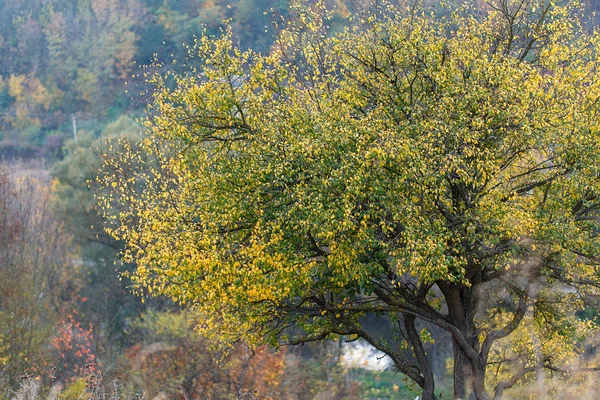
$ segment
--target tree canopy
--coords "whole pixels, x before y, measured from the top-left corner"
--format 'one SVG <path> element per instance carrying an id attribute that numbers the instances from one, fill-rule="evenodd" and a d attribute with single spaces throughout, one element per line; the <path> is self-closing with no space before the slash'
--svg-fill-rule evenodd
<path id="1" fill-rule="evenodd" d="M 416 9 L 404 11 L 387 4 L 348 17 L 348 27 L 338 32 L 329 31 L 330 12 L 321 5 L 293 5 L 290 20 L 279 18 L 273 51 L 263 54 L 237 48 L 228 28 L 218 38 L 203 34 L 189 52 L 201 64 L 182 73 L 169 72 L 149 77 L 155 88 L 141 147 L 107 157 L 101 179 L 108 190 L 99 199 L 112 223 L 107 232 L 125 243 L 124 260 L 139 265 L 132 278 L 141 292 L 165 295 L 194 307 L 202 318 L 199 330 L 229 344 L 242 339 L 252 345 L 308 342 L 339 336 L 364 339 L 391 358 L 396 368 L 422 388 L 423 400 L 436 398 L 435 381 L 424 346 L 428 334 L 419 328 L 431 323 L 450 333 L 454 347 L 454 398 L 499 399 L 505 390 L 547 368 L 566 380 L 574 372 L 598 370 L 585 362 L 581 340 L 592 337 L 598 326 L 576 315 L 599 293 L 600 126 L 598 120 L 600 92 L 598 48 L 600 37 L 583 26 L 581 8 L 573 2 L 493 0 L 482 10 L 464 6 L 439 16 Z M 369 332 L 363 321 L 377 314 L 403 342 L 395 345 Z M 157 158 L 157 167 L 144 166 L 144 158 Z"/>

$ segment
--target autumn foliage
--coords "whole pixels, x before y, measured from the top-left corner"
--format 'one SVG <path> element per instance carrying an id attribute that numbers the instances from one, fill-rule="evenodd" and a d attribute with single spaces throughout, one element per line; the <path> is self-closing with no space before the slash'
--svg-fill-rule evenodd
<path id="1" fill-rule="evenodd" d="M 58 356 L 58 363 L 60 368 L 57 372 L 57 377 L 64 379 L 79 375 L 86 372 L 93 372 L 99 370 L 102 366 L 96 364 L 96 357 L 93 351 L 93 331 L 91 323 L 86 327 L 82 327 L 81 323 L 77 321 L 77 312 L 74 310 L 65 316 L 59 323 L 56 336 L 51 339 L 52 346 L 56 349 Z"/>
<path id="2" fill-rule="evenodd" d="M 126 350 L 125 361 L 121 364 L 122 380 L 130 382 L 141 389 L 149 396 L 157 396 L 161 394 L 170 398 L 209 399 L 250 396 L 251 398 L 274 399 L 282 398 L 281 384 L 285 368 L 285 351 L 274 352 L 265 347 L 253 350 L 240 345 L 226 356 L 211 349 L 210 342 L 193 330 L 197 320 L 187 313 L 162 313 L 151 311 L 144 314 L 140 320 L 134 322 L 130 334 L 142 341 Z"/>
<path id="3" fill-rule="evenodd" d="M 599 293 L 600 128 L 598 124 L 600 85 L 598 80 L 600 35 L 586 30 L 578 2 L 494 0 L 482 11 L 465 5 L 440 16 L 416 8 L 405 11 L 387 3 L 349 16 L 344 30 L 330 31 L 331 12 L 321 3 L 294 5 L 292 18 L 276 21 L 277 34 L 272 51 L 264 54 L 239 49 L 229 28 L 218 38 L 203 34 L 189 52 L 194 62 L 184 73 L 149 74 L 149 80 L 155 87 L 141 147 L 129 148 L 106 160 L 100 179 L 106 189 L 100 200 L 110 222 L 106 232 L 126 244 L 121 258 L 138 266 L 132 278 L 139 292 L 168 296 L 183 304 L 191 304 L 202 318 L 197 329 L 226 346 L 243 339 L 249 346 L 317 341 L 335 337 L 362 338 L 389 356 L 398 370 L 422 389 L 424 399 L 437 399 L 436 382 L 424 345 L 429 337 L 422 324 L 434 324 L 452 337 L 455 398 L 499 398 L 518 382 L 546 370 L 568 381 L 572 372 L 597 370 L 584 357 L 580 342 L 597 334 L 595 322 L 577 316 Z M 380 316 L 401 343 L 393 344 L 364 325 L 365 318 Z M 149 156 L 158 161 L 158 166 L 144 165 Z"/>

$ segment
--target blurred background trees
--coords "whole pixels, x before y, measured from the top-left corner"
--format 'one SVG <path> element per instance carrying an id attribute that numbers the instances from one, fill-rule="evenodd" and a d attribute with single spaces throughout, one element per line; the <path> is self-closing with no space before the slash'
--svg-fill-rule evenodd
<path id="1" fill-rule="evenodd" d="M 206 29 L 210 32 L 216 32 L 223 19 L 232 18 L 241 46 L 267 51 L 272 39 L 266 29 L 269 25 L 269 17 L 263 14 L 265 10 L 285 13 L 286 3 L 261 0 L 244 0 L 232 3 L 221 0 L 158 1 L 154 0 L 24 0 L 20 1 L 0 1 L 0 145 L 6 156 L 31 155 L 53 145 L 47 139 L 58 133 L 64 137 L 70 134 L 73 114 L 86 128 L 91 125 L 94 132 L 99 133 L 105 123 L 125 112 L 137 109 L 140 104 L 131 101 L 131 96 L 124 91 L 127 81 L 135 80 L 139 65 L 149 64 L 156 56 L 162 60 L 184 60 L 187 51 L 181 44 L 192 42 L 194 36 Z"/>
<path id="2" fill-rule="evenodd" d="M 62 312 L 72 301 L 72 294 L 76 292 L 80 283 L 78 267 L 69 262 L 71 253 L 70 238 L 63 225 L 55 216 L 50 207 L 50 193 L 47 174 L 40 171 L 9 168 L 0 164 L 0 385 L 13 383 L 21 375 L 28 372 L 43 372 L 55 356 L 49 344 L 56 331 Z"/>

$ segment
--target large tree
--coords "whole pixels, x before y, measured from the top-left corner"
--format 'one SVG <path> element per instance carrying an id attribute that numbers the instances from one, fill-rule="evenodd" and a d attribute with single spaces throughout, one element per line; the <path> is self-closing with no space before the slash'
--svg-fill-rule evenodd
<path id="1" fill-rule="evenodd" d="M 201 63 L 184 74 L 157 75 L 142 151 L 157 158 L 161 168 L 144 168 L 139 150 L 124 151 L 119 157 L 107 157 L 103 181 L 109 190 L 100 200 L 113 224 L 107 231 L 126 244 L 123 260 L 139 265 L 133 278 L 139 288 L 194 306 L 204 319 L 198 329 L 228 344 L 242 339 L 251 344 L 301 343 L 335 337 L 362 338 L 392 358 L 396 368 L 422 388 L 423 399 L 436 399 L 434 374 L 419 329 L 427 322 L 448 331 L 454 348 L 454 398 L 499 399 L 506 389 L 547 369 L 564 378 L 577 371 L 597 370 L 582 357 L 583 341 L 597 330 L 592 322 L 575 316 L 599 291 L 600 140 L 598 118 L 600 92 L 598 48 L 600 37 L 581 28 L 581 11 L 573 1 L 566 6 L 542 0 L 493 0 L 478 9 L 463 7 L 437 16 L 412 9 L 407 12 L 385 5 L 348 17 L 348 29 L 334 33 L 328 31 L 329 12 L 322 6 L 296 7 L 290 21 L 278 21 L 276 42 L 268 55 L 238 50 L 228 29 L 220 38 L 201 37 L 191 53 Z M 378 314 L 406 343 L 397 345 L 371 333 L 363 321 Z"/>

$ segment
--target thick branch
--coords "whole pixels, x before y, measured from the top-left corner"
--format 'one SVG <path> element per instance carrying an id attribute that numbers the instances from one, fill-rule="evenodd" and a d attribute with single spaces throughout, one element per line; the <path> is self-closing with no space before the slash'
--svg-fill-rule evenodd
<path id="1" fill-rule="evenodd" d="M 521 322 L 525 315 L 527 308 L 527 299 L 534 296 L 536 289 L 535 282 L 539 274 L 539 268 L 534 268 L 534 271 L 532 271 L 524 291 L 519 294 L 519 299 L 517 309 L 514 314 L 513 319 L 506 325 L 502 328 L 491 332 L 487 335 L 482 346 L 481 352 L 480 352 L 483 363 L 487 363 L 489 353 L 494 342 L 507 336 L 514 332 Z"/>
<path id="2" fill-rule="evenodd" d="M 518 327 L 522 320 L 525 314 L 527 308 L 526 305 L 527 304 L 523 295 L 519 299 L 518 307 L 511 321 L 501 329 L 495 330 L 489 333 L 484 340 L 480 354 L 482 359 L 484 363 L 486 363 L 492 346 L 496 341 L 509 335 Z"/>
<path id="3" fill-rule="evenodd" d="M 536 371 L 538 369 L 534 366 L 531 367 L 524 367 L 515 374 L 509 379 L 507 381 L 503 381 L 498 384 L 495 389 L 495 392 L 493 400 L 501 400 L 504 390 L 512 387 L 524 376 L 529 373 Z"/>
<path id="4" fill-rule="evenodd" d="M 469 343 L 459 328 L 436 313 L 424 309 L 415 305 L 405 302 L 407 301 L 401 302 L 396 301 L 380 289 L 375 289 L 374 292 L 377 296 L 385 302 L 390 303 L 399 308 L 399 311 L 416 316 L 426 321 L 434 324 L 449 332 L 471 360 L 476 363 L 480 363 L 481 360 L 478 353 L 475 350 Z"/>
<path id="5" fill-rule="evenodd" d="M 404 314 L 404 324 L 411 346 L 419 364 L 424 381 L 422 397 L 425 400 L 433 399 L 435 396 L 435 384 L 432 370 L 428 360 L 419 335 L 415 326 L 415 316 L 408 314 Z"/>
<path id="6" fill-rule="evenodd" d="M 420 369 L 414 365 L 409 364 L 406 360 L 370 335 L 363 330 L 353 326 L 346 326 L 346 330 L 341 326 L 337 326 L 323 332 L 309 336 L 305 336 L 294 340 L 289 340 L 287 344 L 295 345 L 324 340 L 331 333 L 339 335 L 357 335 L 373 346 L 373 347 L 389 356 L 398 370 L 414 381 L 418 385 L 423 389 L 425 386 L 425 380 L 419 372 Z M 435 400 L 435 397 L 430 398 Z"/>

